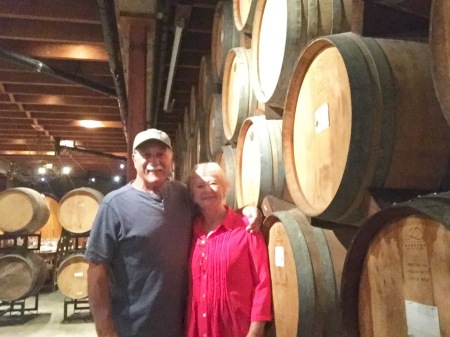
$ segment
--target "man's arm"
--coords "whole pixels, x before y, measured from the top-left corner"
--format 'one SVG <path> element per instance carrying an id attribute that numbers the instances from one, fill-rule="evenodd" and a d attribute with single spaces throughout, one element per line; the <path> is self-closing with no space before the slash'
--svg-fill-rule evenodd
<path id="1" fill-rule="evenodd" d="M 89 262 L 88 275 L 88 295 L 91 312 L 93 316 L 98 337 L 117 337 L 117 333 L 115 329 L 112 317 L 112 312 L 110 298 L 110 289 L 108 271 L 108 266 L 103 263 Z"/>

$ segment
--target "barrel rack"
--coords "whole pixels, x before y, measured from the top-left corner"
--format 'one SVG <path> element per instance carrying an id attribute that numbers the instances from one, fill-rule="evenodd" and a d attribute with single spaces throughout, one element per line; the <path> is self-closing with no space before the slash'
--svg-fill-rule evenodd
<path id="1" fill-rule="evenodd" d="M 57 246 L 56 264 L 58 269 L 65 256 L 74 253 L 84 253 L 86 249 L 86 243 L 90 232 L 86 233 L 77 234 L 70 232 L 63 228 L 60 239 Z M 87 297 L 82 299 L 74 299 L 66 296 L 64 300 L 64 310 L 63 323 L 69 323 L 76 320 L 88 320 L 92 321 L 92 316 L 90 310 L 89 302 Z M 69 306 L 73 306 L 72 315 L 68 316 Z"/>
<path id="2" fill-rule="evenodd" d="M 12 325 L 17 324 L 22 324 L 27 321 L 31 317 L 33 317 L 38 314 L 39 298 L 39 291 L 36 294 L 23 299 L 8 301 L 4 301 L 0 300 L 0 326 Z M 7 253 L 18 247 L 22 247 L 34 251 L 40 251 L 41 235 L 39 234 L 17 234 L 5 233 L 0 235 L 0 255 Z"/>

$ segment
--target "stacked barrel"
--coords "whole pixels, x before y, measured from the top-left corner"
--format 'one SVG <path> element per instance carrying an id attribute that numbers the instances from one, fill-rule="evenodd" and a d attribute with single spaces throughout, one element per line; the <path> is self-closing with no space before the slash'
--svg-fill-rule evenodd
<path id="1" fill-rule="evenodd" d="M 211 55 L 202 57 L 198 88 L 177 135 L 177 143 L 186 145 L 177 154 L 177 178 L 184 180 L 197 162 L 215 160 L 223 167 L 232 185 L 226 202 L 235 207 L 253 205 L 264 208 L 264 199 L 270 195 L 293 206 L 291 210 L 276 211 L 266 217 L 265 223 L 271 267 L 275 317 L 273 331 L 278 336 L 393 336 L 388 331 L 402 331 L 401 335 L 417 333 L 411 310 L 439 310 L 438 327 L 442 336 L 450 333 L 449 307 L 440 300 L 443 284 L 450 284 L 450 269 L 446 263 L 450 250 L 447 240 L 449 227 L 446 218 L 433 213 L 445 213 L 447 198 L 439 194 L 449 190 L 450 164 L 450 132 L 449 19 L 448 1 L 434 0 L 430 12 L 420 14 L 429 20 L 429 41 L 414 36 L 385 38 L 362 35 L 363 18 L 367 16 L 362 1 L 233 0 L 217 2 L 212 33 Z M 338 234 L 344 229 L 353 235 L 351 228 L 360 228 L 355 249 L 347 239 L 344 245 Z M 393 205 L 393 200 L 405 201 L 410 195 L 415 207 Z M 403 312 L 392 325 L 381 323 L 394 315 L 392 309 Z M 436 193 L 439 197 L 416 198 L 418 191 Z M 424 273 L 423 281 L 415 280 L 415 274 Z M 391 284 L 382 292 L 381 284 Z M 206 132 L 193 132 L 203 126 Z M 431 295 L 418 296 L 418 290 Z M 412 265 L 415 258 L 422 267 Z M 418 246 L 409 246 L 416 238 Z M 377 231 L 369 229 L 376 222 Z M 409 208 L 406 215 L 402 207 Z M 387 237 L 392 244 L 384 243 Z"/>
<path id="2" fill-rule="evenodd" d="M 87 243 L 87 239 L 103 195 L 98 191 L 91 188 L 80 188 L 70 191 L 58 202 L 54 196 L 42 194 L 30 188 L 18 187 L 8 189 L 0 193 L 0 247 L 0 301 L 15 301 L 36 295 L 42 288 L 48 277 L 48 270 L 57 275 L 56 282 L 59 289 L 65 296 L 74 299 L 79 299 L 87 297 L 87 263 L 84 259 L 83 254 Z M 54 256 L 47 261 L 46 256 Z M 35 236 L 40 239 L 34 241 Z M 49 281 L 54 282 L 52 276 Z"/>
<path id="3" fill-rule="evenodd" d="M 66 233 L 61 239 L 61 255 L 57 269 L 57 284 L 60 291 L 67 297 L 75 300 L 82 299 L 87 297 L 87 275 L 88 263 L 84 258 L 84 253 L 87 243 L 89 233 L 91 229 L 101 201 L 104 198 L 102 193 L 92 188 L 82 187 L 70 191 L 64 195 L 60 201 L 58 209 L 58 217 Z"/>
<path id="4" fill-rule="evenodd" d="M 0 230 L 8 235 L 1 235 L 0 260 L 0 301 L 9 302 L 24 299 L 28 297 L 36 295 L 41 289 L 47 277 L 47 268 L 44 259 L 34 252 L 36 247 L 29 247 L 28 244 L 20 245 L 17 244 L 17 236 L 23 236 L 25 237 L 38 231 L 43 227 L 49 218 L 50 214 L 50 210 L 44 196 L 33 189 L 18 187 L 9 189 L 0 193 Z M 13 242 L 10 246 L 8 240 Z"/>

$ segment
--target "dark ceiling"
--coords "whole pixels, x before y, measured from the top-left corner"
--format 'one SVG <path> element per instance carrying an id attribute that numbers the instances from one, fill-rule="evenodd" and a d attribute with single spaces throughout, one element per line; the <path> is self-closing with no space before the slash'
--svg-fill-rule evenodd
<path id="1" fill-rule="evenodd" d="M 0 174 L 13 175 L 22 179 L 35 179 L 35 173 L 38 167 L 45 164 L 52 164 L 54 173 L 66 165 L 72 168 L 72 175 L 81 177 L 92 175 L 108 177 L 121 172 L 118 164 L 124 163 L 127 156 L 127 132 L 124 128 L 125 112 L 119 108 L 117 85 L 110 70 L 108 48 L 104 35 L 104 26 L 96 0 L 1 0 L 0 8 Z M 147 53 L 151 56 L 153 67 L 149 74 L 146 96 L 149 97 L 147 122 L 134 127 L 134 131 L 156 126 L 165 130 L 174 138 L 186 106 L 190 104 L 192 86 L 197 86 L 201 57 L 211 53 L 211 33 L 215 8 L 217 1 L 197 0 L 151 2 L 154 6 L 153 13 L 133 13 L 127 17 L 153 20 L 155 28 L 150 35 L 151 45 Z M 164 112 L 163 107 L 176 21 L 181 15 L 186 18 L 170 99 L 169 112 Z M 106 127 L 90 129 L 77 125 L 79 120 L 95 120 L 104 122 Z M 128 8 L 133 1 L 115 1 L 117 17 L 112 19 L 122 23 L 120 8 Z M 59 140 L 75 140 L 75 149 L 58 148 Z M 129 50 L 122 47 L 123 70 L 126 75 L 129 68 L 126 63 Z M 122 43 L 127 37 L 119 27 L 117 31 Z M 40 61 L 42 66 L 32 66 Z"/>

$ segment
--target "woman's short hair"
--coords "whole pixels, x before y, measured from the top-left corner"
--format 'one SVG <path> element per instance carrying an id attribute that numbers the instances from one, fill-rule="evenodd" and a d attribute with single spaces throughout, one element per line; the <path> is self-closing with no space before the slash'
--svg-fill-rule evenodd
<path id="1" fill-rule="evenodd" d="M 219 182 L 222 186 L 224 190 L 224 194 L 226 195 L 229 189 L 229 182 L 225 173 L 218 163 L 214 162 L 206 162 L 202 163 L 196 164 L 188 178 L 187 184 L 190 191 L 192 191 L 192 186 L 191 186 L 193 178 L 198 172 L 202 174 L 216 177 Z"/>

